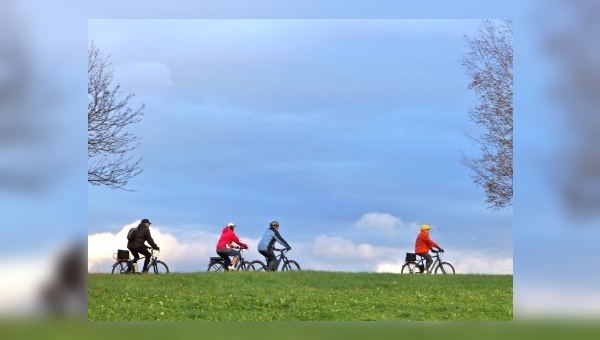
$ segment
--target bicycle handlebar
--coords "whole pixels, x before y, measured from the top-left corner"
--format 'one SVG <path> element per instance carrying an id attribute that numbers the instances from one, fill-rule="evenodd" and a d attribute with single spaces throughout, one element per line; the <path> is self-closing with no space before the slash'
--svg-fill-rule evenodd
<path id="1" fill-rule="evenodd" d="M 150 250 L 151 250 L 151 256 L 153 257 L 157 257 L 160 252 L 160 249 L 149 247 L 145 247 Z"/>

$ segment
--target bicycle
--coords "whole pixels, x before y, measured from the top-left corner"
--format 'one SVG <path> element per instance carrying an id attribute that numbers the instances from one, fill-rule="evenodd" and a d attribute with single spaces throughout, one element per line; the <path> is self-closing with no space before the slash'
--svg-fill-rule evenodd
<path id="1" fill-rule="evenodd" d="M 408 274 L 420 274 L 424 272 L 425 265 L 426 261 L 423 257 L 414 253 L 406 253 L 406 257 L 405 262 L 401 269 L 401 274 L 407 273 Z M 435 254 L 431 257 L 435 259 L 430 268 L 430 272 L 434 272 L 436 274 L 455 274 L 454 267 L 450 263 L 446 262 L 442 262 L 441 257 L 442 251 L 437 251 L 432 249 L 431 252 Z M 415 256 L 419 256 L 420 258 L 418 261 Z"/>
<path id="2" fill-rule="evenodd" d="M 140 272 L 137 272 L 134 265 L 133 258 L 130 258 L 128 250 L 117 250 L 119 251 L 112 256 L 118 261 L 113 264 L 111 274 L 119 273 L 122 274 L 140 274 Z M 168 274 L 169 270 L 168 266 L 163 262 L 157 259 L 160 251 L 156 249 L 152 249 L 151 247 L 146 247 L 147 249 L 151 249 L 151 259 L 148 266 L 147 274 Z M 145 257 L 141 257 L 138 261 L 146 258 Z"/>
<path id="3" fill-rule="evenodd" d="M 210 257 L 207 272 L 211 272 L 211 271 L 215 272 L 224 270 L 225 263 L 222 257 L 218 256 L 216 257 Z M 238 247 L 233 247 L 241 252 L 240 253 L 239 258 L 237 262 L 234 266 L 236 270 L 241 271 L 245 271 L 249 269 L 250 262 L 246 261 L 245 260 L 242 254 L 244 248 Z"/>
<path id="4" fill-rule="evenodd" d="M 300 271 L 301 269 L 299 265 L 296 261 L 288 259 L 284 254 L 288 251 L 285 249 L 278 249 L 274 248 L 273 251 L 279 251 L 280 253 L 277 259 L 277 261 L 274 267 L 274 271 L 278 270 L 280 264 L 283 262 L 283 266 L 281 271 Z M 258 271 L 267 271 L 267 265 L 263 262 L 259 260 L 251 261 L 249 270 Z"/>

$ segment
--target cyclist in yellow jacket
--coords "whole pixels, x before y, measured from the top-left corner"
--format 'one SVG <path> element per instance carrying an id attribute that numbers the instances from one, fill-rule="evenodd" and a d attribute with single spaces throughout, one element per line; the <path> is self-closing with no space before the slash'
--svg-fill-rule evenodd
<path id="1" fill-rule="evenodd" d="M 424 273 L 429 273 L 429 269 L 433 263 L 433 259 L 429 253 L 430 249 L 434 248 L 438 248 L 439 251 L 443 252 L 443 249 L 439 247 L 437 243 L 431 239 L 429 235 L 430 227 L 429 225 L 421 225 L 419 234 L 417 237 L 415 244 L 415 253 L 421 256 L 426 259 L 426 267 L 422 269 Z"/>

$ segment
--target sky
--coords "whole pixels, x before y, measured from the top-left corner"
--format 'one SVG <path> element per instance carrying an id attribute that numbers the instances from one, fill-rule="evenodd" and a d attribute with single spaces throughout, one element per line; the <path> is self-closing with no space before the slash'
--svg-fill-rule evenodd
<path id="1" fill-rule="evenodd" d="M 514 319 L 551 314 L 567 319 L 599 316 L 598 272 L 590 269 L 599 237 L 597 168 L 587 168 L 575 156 L 583 150 L 598 158 L 597 141 L 585 136 L 595 125 L 597 110 L 597 43 L 598 6 L 594 1 L 447 1 L 409 2 L 381 0 L 351 4 L 342 0 L 290 2 L 268 0 L 215 2 L 176 0 L 165 3 L 105 0 L 102 6 L 72 1 L 5 0 L 0 3 L 0 189 L 1 263 L 12 279 L 0 281 L 0 317 L 44 313 L 46 304 L 39 295 L 49 283 L 65 287 L 57 267 L 63 257 L 85 261 L 89 270 L 104 270 L 105 257 L 124 245 L 124 229 L 143 218 L 151 218 L 155 237 L 164 250 L 161 257 L 180 270 L 202 270 L 221 227 L 229 221 L 237 222 L 239 237 L 253 245 L 272 218 L 282 222 L 282 234 L 295 248 L 290 254 L 306 268 L 323 269 L 322 252 L 329 251 L 328 270 L 391 270 L 411 244 L 418 223 L 431 223 L 433 238 L 447 250 L 446 258 L 462 271 L 490 269 L 490 263 L 507 259 L 514 276 Z M 474 32 L 478 18 L 515 18 L 515 97 L 514 212 L 493 213 L 482 208 L 483 196 L 453 158 L 462 150 L 473 150 L 463 134 L 474 131 L 464 112 L 474 103 L 456 59 L 461 54 L 459 36 Z M 136 94 L 135 103 L 146 105 L 144 120 L 134 127 L 144 139 L 135 153 L 143 159 L 144 173 L 129 183 L 135 192 L 117 192 L 86 185 L 85 87 L 86 49 L 92 37 L 111 57 L 123 87 Z M 214 23 L 219 35 L 185 29 L 169 35 L 178 25 L 168 25 L 124 44 L 128 36 L 144 32 L 141 22 L 120 21 L 119 31 L 97 18 L 115 19 L 192 18 Z M 402 20 L 393 20 L 396 26 L 369 25 L 341 25 L 324 30 L 322 19 L 461 19 L 449 27 L 430 20 L 427 30 L 412 29 L 402 35 Z M 279 32 L 262 33 L 260 25 L 242 30 L 217 26 L 221 19 L 303 19 L 301 30 L 280 26 Z M 78 290 L 68 292 L 86 303 L 87 299 L 87 272 L 80 272 Z M 270 62 L 259 69 L 236 63 L 234 54 Z M 148 37 L 172 42 L 162 46 L 146 43 Z M 434 189 L 423 189 L 441 178 L 448 179 Z M 93 252 L 99 255 L 92 266 L 85 258 Z M 430 54 L 431 39 L 438 40 L 439 49 Z M 480 267 L 464 262 L 484 258 Z M 356 64 L 350 77 L 343 67 Z M 178 50 L 176 62 L 165 56 Z M 86 306 L 74 312 L 85 315 Z M 192 143 L 193 149 L 181 154 Z"/>
<path id="2" fill-rule="evenodd" d="M 431 237 L 447 251 L 445 257 L 462 273 L 512 273 L 512 208 L 497 212 L 486 208 L 482 191 L 473 184 L 467 169 L 458 162 L 461 154 L 477 155 L 467 135 L 480 133 L 466 112 L 476 104 L 459 60 L 466 51 L 464 36 L 475 36 L 480 20 L 89 20 L 88 39 L 111 59 L 115 80 L 124 92 L 136 94 L 131 106 L 145 105 L 143 120 L 130 129 L 143 139 L 133 155 L 142 158 L 143 173 L 129 182 L 127 191 L 88 186 L 89 250 L 88 269 L 92 272 L 109 272 L 114 251 L 127 245 L 122 233 L 145 217 L 151 219 L 154 239 L 161 247 L 161 257 L 176 271 L 204 271 L 224 224 L 235 221 L 237 236 L 253 245 L 246 257 L 260 260 L 256 244 L 272 219 L 280 222 L 280 232 L 293 248 L 291 256 L 307 269 L 339 271 L 399 272 L 406 252 L 412 252 L 420 224 L 432 225 Z"/>

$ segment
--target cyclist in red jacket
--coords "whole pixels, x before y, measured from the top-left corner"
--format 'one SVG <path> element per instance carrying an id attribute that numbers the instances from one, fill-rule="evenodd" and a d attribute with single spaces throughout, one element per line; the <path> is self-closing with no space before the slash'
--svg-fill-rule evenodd
<path id="1" fill-rule="evenodd" d="M 216 249 L 217 254 L 224 260 L 225 264 L 224 269 L 227 270 L 235 270 L 234 266 L 237 262 L 241 253 L 237 250 L 233 249 L 233 243 L 235 243 L 244 249 L 248 249 L 247 245 L 239 240 L 238 236 L 234 232 L 235 227 L 235 223 L 229 223 L 223 228 L 221 236 L 217 244 Z M 234 256 L 233 262 L 230 258 L 230 256 Z"/>
<path id="2" fill-rule="evenodd" d="M 426 259 L 426 268 L 422 268 L 424 273 L 429 273 L 429 269 L 434 261 L 429 253 L 429 252 L 433 247 L 438 248 L 439 251 L 443 252 L 443 249 L 435 242 L 429 237 L 430 225 L 421 225 L 419 234 L 417 237 L 415 245 L 415 253 L 421 256 Z"/>

